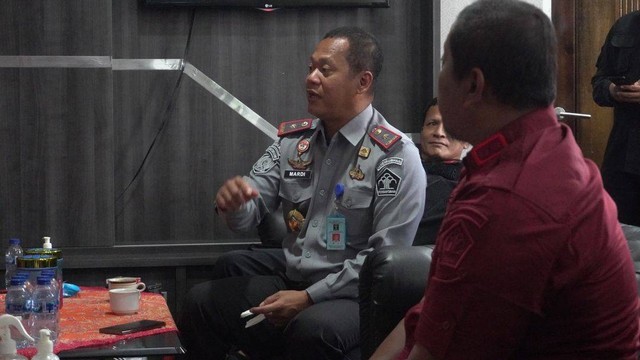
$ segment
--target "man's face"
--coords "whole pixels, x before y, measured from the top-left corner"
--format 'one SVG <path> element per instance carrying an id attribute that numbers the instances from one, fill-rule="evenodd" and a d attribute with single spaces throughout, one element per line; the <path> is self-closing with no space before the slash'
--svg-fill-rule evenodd
<path id="1" fill-rule="evenodd" d="M 421 133 L 421 147 L 425 160 L 434 161 L 459 160 L 461 156 L 464 147 L 464 143 L 458 140 L 452 138 L 445 132 L 438 104 L 430 107 L 425 116 Z"/>
<path id="2" fill-rule="evenodd" d="M 308 112 L 324 121 L 342 120 L 345 116 L 350 115 L 354 105 L 354 98 L 358 85 L 358 78 L 352 74 L 346 58 L 349 48 L 348 40 L 343 38 L 328 38 L 319 42 L 310 58 L 309 73 L 306 79 L 306 84 L 308 107 Z"/>
<path id="3" fill-rule="evenodd" d="M 447 40 L 444 46 L 444 53 L 442 61 L 442 68 L 439 75 L 438 90 L 438 103 L 441 114 L 448 132 L 455 138 L 460 139 L 468 139 L 466 132 L 470 126 L 464 121 L 469 117 L 464 113 L 463 102 L 464 96 L 461 86 L 461 82 L 455 77 L 453 66 L 453 60 L 449 47 L 449 41 Z"/>

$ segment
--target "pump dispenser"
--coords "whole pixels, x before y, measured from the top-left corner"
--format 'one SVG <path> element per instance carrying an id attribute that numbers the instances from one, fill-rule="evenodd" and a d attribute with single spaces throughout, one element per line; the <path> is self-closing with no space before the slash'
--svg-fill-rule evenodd
<path id="1" fill-rule="evenodd" d="M 58 356 L 54 354 L 53 349 L 53 343 L 50 339 L 50 331 L 47 329 L 41 329 L 39 333 L 40 333 L 40 337 L 37 346 L 37 351 L 36 355 L 31 360 L 59 360 Z"/>
<path id="2" fill-rule="evenodd" d="M 27 339 L 31 342 L 35 341 L 26 331 L 18 318 L 12 315 L 6 314 L 0 315 L 0 360 L 25 360 L 29 359 L 21 355 L 17 354 L 16 343 L 11 337 L 11 332 L 9 326 L 13 326 Z"/>

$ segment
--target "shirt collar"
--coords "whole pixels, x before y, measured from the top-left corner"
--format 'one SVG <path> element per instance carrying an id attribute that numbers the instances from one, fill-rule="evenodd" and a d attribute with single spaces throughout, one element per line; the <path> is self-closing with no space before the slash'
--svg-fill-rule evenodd
<path id="1" fill-rule="evenodd" d="M 471 151 L 466 155 L 463 161 L 466 169 L 472 171 L 493 162 L 502 152 L 511 143 L 527 134 L 557 124 L 557 118 L 553 106 L 536 109 L 509 123 L 496 133 L 490 136 L 473 147 Z"/>
<path id="2" fill-rule="evenodd" d="M 367 127 L 373 115 L 373 108 L 370 103 L 364 110 L 352 119 L 338 131 L 354 146 L 356 146 L 367 132 L 368 131 Z"/>

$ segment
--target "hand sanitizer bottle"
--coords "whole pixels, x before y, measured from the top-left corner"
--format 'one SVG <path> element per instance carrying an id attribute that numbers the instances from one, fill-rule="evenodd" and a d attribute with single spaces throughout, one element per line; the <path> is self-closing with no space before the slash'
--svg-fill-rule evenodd
<path id="1" fill-rule="evenodd" d="M 11 337 L 11 334 L 9 326 L 14 326 L 25 338 L 31 342 L 35 340 L 28 335 L 21 322 L 17 317 L 7 314 L 0 315 L 0 360 L 28 360 L 27 357 L 17 354 L 16 343 Z"/>
<path id="2" fill-rule="evenodd" d="M 54 354 L 53 349 L 53 343 L 50 339 L 50 331 L 47 329 L 41 329 L 40 331 L 39 340 L 37 346 L 37 351 L 36 355 L 31 360 L 59 360 L 58 356 Z"/>

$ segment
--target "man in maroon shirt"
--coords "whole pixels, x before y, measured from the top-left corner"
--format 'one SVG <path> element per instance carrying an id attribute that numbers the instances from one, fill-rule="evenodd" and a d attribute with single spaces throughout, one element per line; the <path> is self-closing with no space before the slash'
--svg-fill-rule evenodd
<path id="1" fill-rule="evenodd" d="M 637 359 L 639 346 L 638 297 L 634 269 L 626 242 L 617 219 L 615 204 L 603 189 L 600 174 L 595 164 L 584 158 L 568 127 L 557 122 L 552 106 L 555 96 L 556 72 L 556 41 L 553 28 L 547 16 L 535 7 L 521 1 L 497 0 L 479 0 L 461 12 L 446 41 L 439 87 L 440 108 L 445 126 L 452 136 L 469 141 L 474 147 L 466 157 L 461 181 L 453 193 L 438 237 L 424 299 L 405 319 L 407 340 L 404 353 L 398 358 L 424 359 Z M 373 358 L 382 359 L 401 350 L 402 345 L 389 351 L 389 342 L 385 341 Z"/>

